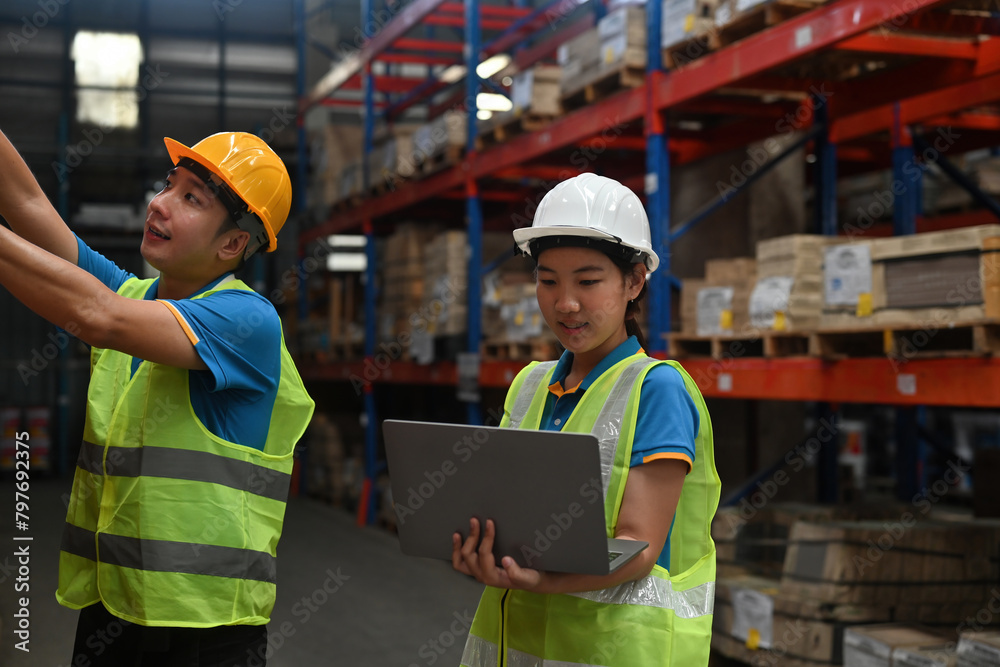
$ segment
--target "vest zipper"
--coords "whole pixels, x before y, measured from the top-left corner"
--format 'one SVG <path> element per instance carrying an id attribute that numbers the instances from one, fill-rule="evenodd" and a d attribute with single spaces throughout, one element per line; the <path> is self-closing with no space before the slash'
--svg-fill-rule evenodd
<path id="1" fill-rule="evenodd" d="M 506 601 L 511 592 L 509 589 L 504 592 L 500 602 L 500 629 L 498 659 L 498 667 L 506 667 L 507 662 L 506 649 L 507 638 L 506 635 L 507 631 L 506 614 Z"/>

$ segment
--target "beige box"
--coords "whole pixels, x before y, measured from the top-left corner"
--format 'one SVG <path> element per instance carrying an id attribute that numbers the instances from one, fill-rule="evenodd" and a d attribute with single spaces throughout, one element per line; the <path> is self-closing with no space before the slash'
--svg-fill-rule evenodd
<path id="1" fill-rule="evenodd" d="M 892 654 L 895 649 L 905 647 L 939 646 L 947 641 L 946 637 L 923 628 L 897 623 L 883 624 L 848 628 L 844 633 L 844 646 L 843 651 L 844 667 L 893 667 Z"/>

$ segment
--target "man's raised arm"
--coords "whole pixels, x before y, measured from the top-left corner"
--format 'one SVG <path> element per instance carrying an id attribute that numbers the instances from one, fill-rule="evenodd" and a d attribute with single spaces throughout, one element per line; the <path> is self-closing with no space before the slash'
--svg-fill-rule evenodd
<path id="1" fill-rule="evenodd" d="M 31 243 L 74 264 L 78 262 L 78 247 L 76 238 L 47 198 L 28 167 L 6 136 L 0 130 L 0 215 L 8 222 L 15 233 Z"/>

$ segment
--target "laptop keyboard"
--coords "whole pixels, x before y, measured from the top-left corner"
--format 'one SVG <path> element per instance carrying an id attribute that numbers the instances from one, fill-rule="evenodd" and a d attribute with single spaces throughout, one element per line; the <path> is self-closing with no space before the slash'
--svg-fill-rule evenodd
<path id="1" fill-rule="evenodd" d="M 623 554 L 621 552 L 609 551 L 609 563 L 614 561 Z"/>

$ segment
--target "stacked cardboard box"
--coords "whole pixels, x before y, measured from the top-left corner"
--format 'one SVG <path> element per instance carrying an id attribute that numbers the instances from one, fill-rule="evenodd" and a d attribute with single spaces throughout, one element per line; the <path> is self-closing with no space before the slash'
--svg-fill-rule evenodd
<path id="1" fill-rule="evenodd" d="M 707 287 L 707 281 L 702 278 L 682 279 L 680 303 L 681 332 L 685 334 L 696 335 L 698 331 L 698 296 L 701 290 Z"/>
<path id="2" fill-rule="evenodd" d="M 426 279 L 422 310 L 427 316 L 427 332 L 433 336 L 444 336 L 460 334 L 467 330 L 468 247 L 466 231 L 445 231 L 436 236 L 427 244 L 424 256 L 424 275 Z"/>
<path id="3" fill-rule="evenodd" d="M 891 617 L 889 608 L 841 604 L 834 605 L 786 594 L 781 591 L 777 580 L 750 576 L 717 579 L 717 593 L 713 627 L 712 647 L 721 654 L 749 664 L 779 664 L 791 667 L 841 664 L 844 629 L 856 624 L 885 621 Z"/>
<path id="4" fill-rule="evenodd" d="M 962 633 L 958 643 L 957 652 L 958 658 L 956 667 L 983 667 L 1000 665 L 1000 631 L 967 631 Z"/>
<path id="5" fill-rule="evenodd" d="M 786 594 L 839 604 L 886 605 L 894 607 L 896 620 L 952 627 L 970 614 L 974 616 L 993 594 L 987 582 L 998 581 L 997 546 L 1000 536 L 995 522 L 920 520 L 920 512 L 906 511 L 897 518 L 887 521 L 797 522 L 792 528 L 782 578 L 782 591 Z"/>
<path id="6" fill-rule="evenodd" d="M 528 70 L 519 73 L 514 76 L 511 91 L 512 113 L 516 116 L 526 115 L 545 116 L 559 116 L 562 112 L 559 96 L 559 84 L 561 77 L 561 69 L 557 66 L 540 64 Z"/>
<path id="7" fill-rule="evenodd" d="M 829 245 L 824 248 L 823 269 L 823 307 L 820 323 L 822 329 L 863 327 L 872 324 L 873 303 L 872 298 L 873 289 L 872 274 L 872 243 L 867 241 Z"/>
<path id="8" fill-rule="evenodd" d="M 359 162 L 362 152 L 362 137 L 355 126 L 349 125 L 328 124 L 323 127 L 322 131 L 317 133 L 311 142 L 314 153 L 312 160 L 315 181 L 320 184 L 320 201 L 327 206 L 342 198 L 341 193 L 342 173 L 350 165 Z"/>
<path id="9" fill-rule="evenodd" d="M 618 8 L 604 16 L 595 27 L 562 44 L 557 52 L 557 59 L 561 69 L 560 91 L 563 98 L 612 73 L 627 69 L 641 70 L 646 66 L 646 40 L 645 7 L 631 5 Z"/>
<path id="10" fill-rule="evenodd" d="M 844 632 L 843 645 L 844 667 L 894 667 L 900 664 L 898 655 L 902 652 L 909 650 L 910 660 L 914 657 L 914 650 L 946 651 L 951 638 L 927 629 L 900 623 L 885 623 L 887 624 L 866 625 L 849 628 Z"/>
<path id="11" fill-rule="evenodd" d="M 416 163 L 427 164 L 442 155 L 457 159 L 459 152 L 465 148 L 467 140 L 467 115 L 464 111 L 451 109 L 425 124 L 420 126 L 412 135 L 412 154 Z"/>
<path id="12" fill-rule="evenodd" d="M 752 258 L 737 258 L 708 260 L 705 265 L 705 286 L 697 291 L 697 303 L 696 330 L 698 335 L 737 335 L 748 330 L 750 322 L 749 311 L 749 299 L 751 290 L 756 281 L 756 261 Z"/>
<path id="13" fill-rule="evenodd" d="M 606 71 L 612 71 L 624 67 L 644 68 L 646 64 L 646 44 L 647 32 L 645 7 L 632 5 L 622 7 L 605 15 L 598 23 L 597 27 L 600 40 L 600 51 L 601 67 Z"/>
<path id="14" fill-rule="evenodd" d="M 823 249 L 827 242 L 822 235 L 791 235 L 760 241 L 757 245 L 757 281 L 750 298 L 750 316 L 752 326 L 757 329 L 798 331 L 812 329 L 818 325 L 822 308 L 822 276 L 820 269 L 823 259 Z"/>
<path id="15" fill-rule="evenodd" d="M 437 230 L 431 226 L 407 223 L 401 225 L 385 241 L 384 256 L 381 261 L 382 273 L 381 304 L 378 323 L 378 335 L 380 340 L 407 340 L 400 335 L 413 333 L 414 323 L 426 322 L 426 318 L 421 318 L 420 308 L 425 295 L 425 266 L 424 259 L 425 247 Z"/>
<path id="16" fill-rule="evenodd" d="M 920 323 L 941 327 L 966 321 L 1000 317 L 1000 263 L 996 250 L 1000 248 L 1000 225 L 985 225 L 970 228 L 881 239 L 871 242 L 874 322 L 879 325 Z"/>
<path id="17" fill-rule="evenodd" d="M 557 50 L 557 62 L 560 68 L 560 88 L 561 92 L 576 88 L 583 74 L 596 70 L 600 60 L 600 51 L 601 41 L 596 26 L 583 32 L 559 46 Z"/>
<path id="18" fill-rule="evenodd" d="M 661 47 L 667 48 L 704 34 L 713 29 L 714 23 L 715 10 L 718 4 L 718 0 L 664 0 L 662 4 L 661 37 Z"/>

